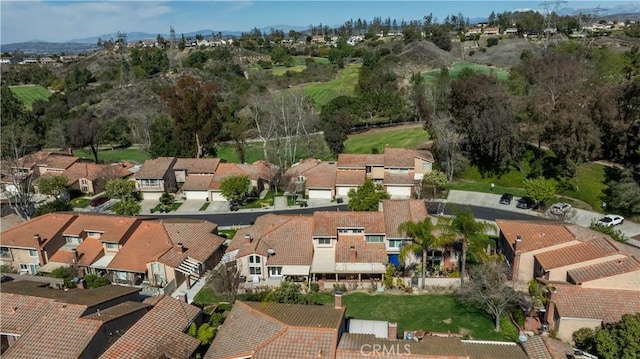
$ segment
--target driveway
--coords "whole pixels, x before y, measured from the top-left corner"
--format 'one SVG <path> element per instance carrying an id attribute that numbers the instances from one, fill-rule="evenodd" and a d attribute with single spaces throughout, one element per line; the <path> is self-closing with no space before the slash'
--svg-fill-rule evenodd
<path id="1" fill-rule="evenodd" d="M 197 200 L 193 199 L 191 200 L 184 200 L 182 204 L 175 212 L 176 213 L 187 213 L 198 212 L 199 210 L 206 201 L 204 200 Z"/>

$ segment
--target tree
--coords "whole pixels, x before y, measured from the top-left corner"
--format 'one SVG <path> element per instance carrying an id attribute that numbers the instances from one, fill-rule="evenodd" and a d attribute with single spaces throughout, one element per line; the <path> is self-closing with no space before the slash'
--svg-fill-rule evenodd
<path id="1" fill-rule="evenodd" d="M 167 156 L 172 157 L 177 156 L 181 150 L 176 144 L 176 139 L 174 138 L 173 125 L 171 118 L 163 116 L 154 120 L 151 124 L 149 130 L 149 153 L 154 158 Z"/>
<path id="2" fill-rule="evenodd" d="M 302 293 L 302 289 L 300 285 L 296 283 L 286 281 L 282 281 L 280 287 L 267 293 L 263 300 L 266 302 L 271 302 L 293 304 L 319 304 L 316 297 L 316 293 L 314 291 L 310 291 L 306 294 Z"/>
<path id="3" fill-rule="evenodd" d="M 253 130 L 250 119 L 242 116 L 234 116 L 225 122 L 222 129 L 222 133 L 230 138 L 233 142 L 241 164 L 246 162 L 246 142 L 250 135 L 251 130 Z"/>
<path id="4" fill-rule="evenodd" d="M 426 285 L 427 255 L 429 250 L 434 250 L 442 247 L 452 242 L 453 238 L 447 230 L 443 220 L 439 219 L 438 224 L 434 225 L 430 217 L 426 217 L 422 222 L 415 222 L 412 221 L 401 223 L 398 228 L 399 232 L 404 233 L 412 239 L 412 243 L 402 247 L 400 254 L 400 259 L 404 264 L 409 253 L 414 253 L 422 257 L 422 287 L 424 290 Z"/>
<path id="5" fill-rule="evenodd" d="M 73 211 L 73 207 L 68 200 L 55 199 L 54 201 L 44 203 L 37 208 L 35 216 L 40 216 L 48 213 L 57 212 Z"/>
<path id="6" fill-rule="evenodd" d="M 464 170 L 464 165 L 467 161 L 462 154 L 461 145 L 464 137 L 454 129 L 451 117 L 446 114 L 442 113 L 437 115 L 428 131 L 433 134 L 434 140 L 435 154 L 447 176 L 451 182 L 456 174 Z"/>
<path id="7" fill-rule="evenodd" d="M 127 198 L 119 201 L 114 204 L 110 208 L 115 214 L 129 216 L 134 216 L 139 214 L 142 208 L 140 204 L 135 199 L 131 198 Z"/>
<path id="8" fill-rule="evenodd" d="M 432 170 L 431 172 L 424 174 L 421 184 L 421 198 L 428 198 L 426 193 L 428 189 L 432 189 L 432 198 L 435 198 L 437 190 L 442 188 L 449 182 L 448 177 L 446 174 L 438 170 Z"/>
<path id="9" fill-rule="evenodd" d="M 207 282 L 216 294 L 220 295 L 228 302 L 232 304 L 235 302 L 241 282 L 240 273 L 237 269 L 235 262 L 223 262 L 210 272 Z"/>
<path id="10" fill-rule="evenodd" d="M 85 113 L 73 119 L 69 124 L 68 131 L 68 135 L 71 145 L 77 148 L 81 148 L 89 146 L 94 157 L 94 161 L 98 164 L 98 150 L 101 140 L 102 130 L 103 128 L 101 119 L 90 113 Z"/>
<path id="11" fill-rule="evenodd" d="M 37 183 L 38 191 L 42 194 L 56 197 L 57 198 L 62 194 L 66 192 L 67 184 L 68 181 L 66 177 L 62 175 L 46 175 L 39 178 Z"/>
<path id="12" fill-rule="evenodd" d="M 231 175 L 223 179 L 220 185 L 220 190 L 222 195 L 229 200 L 239 200 L 244 198 L 249 189 L 251 182 L 249 177 L 245 176 L 235 175 Z"/>
<path id="13" fill-rule="evenodd" d="M 473 266 L 470 270 L 470 281 L 461 287 L 459 297 L 465 302 L 473 305 L 489 314 L 494 321 L 494 331 L 501 332 L 500 319 L 505 312 L 519 303 L 522 295 L 513 288 L 514 283 L 509 283 L 508 278 L 509 269 L 504 263 L 500 262 L 489 261 L 478 265 Z"/>
<path id="14" fill-rule="evenodd" d="M 84 278 L 87 288 L 96 288 L 112 284 L 106 276 L 102 277 L 100 277 L 94 274 L 89 274 L 84 277 Z"/>
<path id="15" fill-rule="evenodd" d="M 544 204 L 556 196 L 556 185 L 554 181 L 549 179 L 546 179 L 542 177 L 538 177 L 532 179 L 528 178 L 523 180 L 523 187 L 527 196 L 538 202 L 540 205 L 544 206 Z"/>
<path id="16" fill-rule="evenodd" d="M 493 226 L 485 222 L 476 221 L 473 214 L 469 208 L 462 211 L 458 210 L 455 215 L 450 224 L 450 229 L 457 235 L 457 239 L 461 244 L 462 248 L 460 280 L 461 278 L 461 287 L 464 286 L 464 280 L 467 255 L 470 240 L 484 236 L 489 229 L 493 229 Z"/>
<path id="17" fill-rule="evenodd" d="M 499 39 L 496 37 L 492 37 L 487 39 L 487 47 L 490 47 L 498 45 Z"/>
<path id="18" fill-rule="evenodd" d="M 105 193 L 108 197 L 122 200 L 131 198 L 132 199 L 136 199 L 136 189 L 135 182 L 130 180 L 124 179 L 114 179 L 108 181 L 105 186 Z"/>
<path id="19" fill-rule="evenodd" d="M 200 158 L 206 154 L 213 152 L 214 140 L 219 136 L 224 120 L 224 115 L 219 107 L 219 87 L 211 82 L 201 82 L 190 76 L 180 77 L 176 84 L 162 92 L 161 97 L 167 106 L 173 122 L 173 144 L 180 156 Z"/>
<path id="20" fill-rule="evenodd" d="M 583 328 L 573 333 L 573 338 L 578 348 L 604 359 L 636 359 L 640 353 L 640 343 L 637 338 L 640 338 L 640 312 L 636 313 L 622 315 L 620 322 L 606 324 L 595 330 L 588 328 Z"/>
<path id="21" fill-rule="evenodd" d="M 377 211 L 381 200 L 390 198 L 389 194 L 383 189 L 377 189 L 372 180 L 367 178 L 362 185 L 358 186 L 357 189 L 350 189 L 348 193 L 349 202 L 348 205 L 350 211 Z"/>

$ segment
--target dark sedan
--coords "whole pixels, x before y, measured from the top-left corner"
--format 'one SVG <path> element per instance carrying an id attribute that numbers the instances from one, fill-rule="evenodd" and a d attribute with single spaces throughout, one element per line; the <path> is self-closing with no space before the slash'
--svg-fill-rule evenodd
<path id="1" fill-rule="evenodd" d="M 500 199 L 500 204 L 509 205 L 511 202 L 513 198 L 513 195 L 509 193 L 506 193 L 502 195 Z"/>
<path id="2" fill-rule="evenodd" d="M 516 207 L 522 209 L 535 209 L 537 206 L 536 201 L 529 197 L 524 197 L 520 198 L 517 202 Z"/>

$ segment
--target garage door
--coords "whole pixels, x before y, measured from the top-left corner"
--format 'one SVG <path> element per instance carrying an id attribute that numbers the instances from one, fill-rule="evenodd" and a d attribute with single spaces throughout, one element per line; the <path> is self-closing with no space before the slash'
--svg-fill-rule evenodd
<path id="1" fill-rule="evenodd" d="M 314 190 L 310 189 L 309 192 L 309 198 L 312 199 L 327 199 L 331 200 L 332 199 L 331 190 Z"/>
<path id="2" fill-rule="evenodd" d="M 148 200 L 159 200 L 163 193 L 164 192 L 142 192 L 143 199 Z"/>
<path id="3" fill-rule="evenodd" d="M 337 187 L 337 196 L 344 196 L 344 197 L 348 196 L 348 193 L 350 189 L 357 189 L 357 187 L 352 187 L 340 186 L 342 187 Z"/>
<path id="4" fill-rule="evenodd" d="M 388 188 L 387 186 L 387 191 L 392 199 L 406 199 L 410 198 L 411 194 L 411 187 L 395 187 L 389 186 Z"/>
<path id="5" fill-rule="evenodd" d="M 208 191 L 184 191 L 187 200 L 206 200 L 208 197 Z"/>
<path id="6" fill-rule="evenodd" d="M 211 194 L 211 201 L 227 201 L 227 199 L 218 191 L 212 191 Z"/>

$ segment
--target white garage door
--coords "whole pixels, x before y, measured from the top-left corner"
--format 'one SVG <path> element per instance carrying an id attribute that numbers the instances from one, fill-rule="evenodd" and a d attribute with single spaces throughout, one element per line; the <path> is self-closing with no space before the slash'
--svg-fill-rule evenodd
<path id="1" fill-rule="evenodd" d="M 227 199 L 218 191 L 212 191 L 211 194 L 211 201 L 227 201 Z"/>
<path id="2" fill-rule="evenodd" d="M 142 192 L 143 199 L 148 200 L 159 200 L 163 193 L 164 192 Z"/>
<path id="3" fill-rule="evenodd" d="M 357 187 L 353 187 L 339 186 L 341 187 L 337 187 L 337 196 L 344 196 L 344 197 L 348 196 L 348 193 L 350 189 L 357 189 Z"/>
<path id="4" fill-rule="evenodd" d="M 187 200 L 206 200 L 208 197 L 208 191 L 184 191 Z"/>
<path id="5" fill-rule="evenodd" d="M 309 192 L 309 198 L 312 199 L 327 199 L 331 200 L 332 199 L 331 190 L 317 190 L 310 189 Z"/>
<path id="6" fill-rule="evenodd" d="M 392 199 L 407 199 L 411 197 L 411 187 L 395 187 L 389 186 L 388 188 L 387 186 L 387 191 Z"/>

